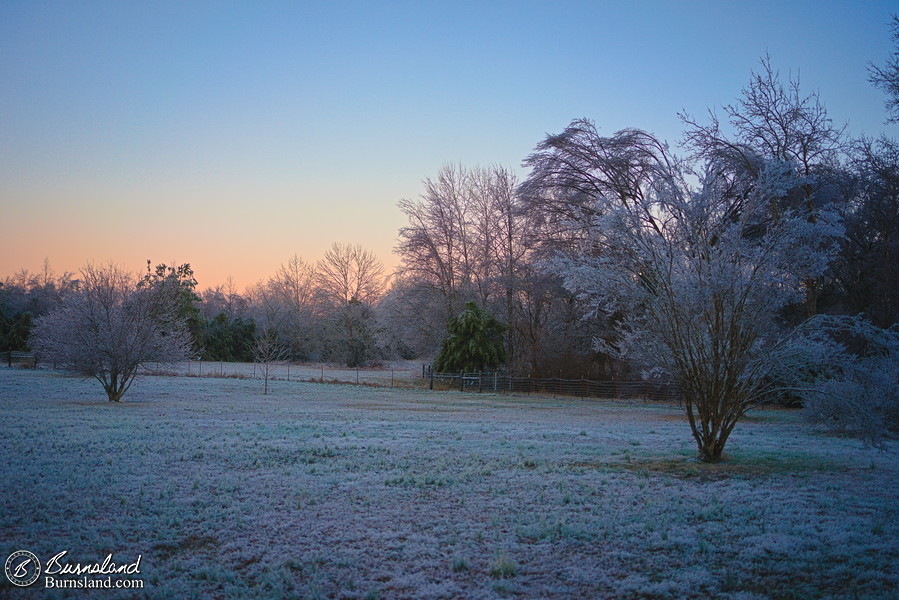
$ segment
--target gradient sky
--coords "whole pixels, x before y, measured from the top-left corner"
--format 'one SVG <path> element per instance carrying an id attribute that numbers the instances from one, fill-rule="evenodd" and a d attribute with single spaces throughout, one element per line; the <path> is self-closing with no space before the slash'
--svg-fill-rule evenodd
<path id="1" fill-rule="evenodd" d="M 0 279 L 22 268 L 37 271 L 46 257 L 56 271 L 74 271 L 87 262 L 116 262 L 138 271 L 147 261 L 192 264 L 202 287 L 224 283 L 230 274 L 240 287 L 270 275 L 293 254 L 315 261 L 332 242 L 360 243 L 391 267 L 399 260 L 392 252 L 403 217 L 395 205 L 399 199 L 419 197 L 422 180 L 452 161 L 467 166 L 498 164 L 516 169 L 547 132 L 560 132 L 573 118 L 591 117 L 606 135 L 624 127 L 641 127 L 675 143 L 682 131 L 676 113 L 682 109 L 695 115 L 734 101 L 766 51 L 783 74 L 800 74 L 804 92 L 818 91 L 835 121 L 847 121 L 853 135 L 899 135 L 896 126 L 884 126 L 883 94 L 867 82 L 867 63 L 884 64 L 892 48 L 889 25 L 895 2 L 867 1 L 493 2 L 218 2 L 49 2 L 4 0 L 0 5 Z"/>

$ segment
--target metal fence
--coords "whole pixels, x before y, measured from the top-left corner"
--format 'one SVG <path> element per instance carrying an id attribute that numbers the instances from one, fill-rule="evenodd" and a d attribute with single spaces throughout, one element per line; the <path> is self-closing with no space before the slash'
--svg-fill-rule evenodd
<path id="1" fill-rule="evenodd" d="M 520 377 L 498 372 L 484 372 L 482 373 L 431 373 L 430 384 L 431 389 L 454 389 L 462 391 L 521 393 L 586 398 L 638 398 L 653 401 L 681 402 L 681 391 L 675 384 L 643 381 L 609 381 L 589 380 L 584 378 L 576 379 Z"/>
<path id="2" fill-rule="evenodd" d="M 562 397 L 617 399 L 638 399 L 681 403 L 682 397 L 679 389 L 675 384 L 643 381 L 633 381 L 522 377 L 502 372 L 434 373 L 429 365 L 409 362 L 377 368 L 350 368 L 319 364 L 284 363 L 269 364 L 269 379 L 280 380 L 331 383 L 343 383 L 384 387 L 421 388 L 482 392 L 546 395 Z M 260 379 L 264 376 L 260 365 L 253 363 L 233 363 L 214 361 L 188 361 L 175 365 L 146 364 L 143 368 L 144 374 L 208 377 L 247 378 Z M 15 363 L 27 364 L 33 360 L 33 354 L 24 352 L 3 353 L 3 358 L 10 366 Z"/>
<path id="3" fill-rule="evenodd" d="M 34 356 L 32 352 L 14 351 L 6 351 L 2 353 L 2 359 L 10 368 L 13 364 L 34 365 Z"/>
<path id="4" fill-rule="evenodd" d="M 421 386 L 418 376 L 422 372 L 418 365 L 413 366 L 405 364 L 375 368 L 352 368 L 321 364 L 292 363 L 283 361 L 267 365 L 269 380 L 276 380 L 306 382 L 341 383 L 387 387 L 406 387 Z M 144 366 L 143 373 L 150 374 L 201 377 L 219 377 L 245 379 L 263 379 L 263 366 L 257 363 L 244 363 L 213 361 L 186 361 L 173 365 L 158 365 L 151 363 Z"/>

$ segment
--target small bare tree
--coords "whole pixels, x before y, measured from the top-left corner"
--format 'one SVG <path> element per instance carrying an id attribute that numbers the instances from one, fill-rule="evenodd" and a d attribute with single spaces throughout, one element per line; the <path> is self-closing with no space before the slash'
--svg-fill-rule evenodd
<path id="1" fill-rule="evenodd" d="M 158 287 L 139 286 L 134 276 L 115 265 L 96 267 L 89 264 L 82 270 L 78 290 L 65 298 L 60 307 L 37 321 L 32 336 L 32 346 L 40 359 L 97 379 L 102 385 L 110 402 L 119 402 L 132 384 L 140 366 L 146 363 L 170 363 L 183 360 L 190 355 L 191 336 L 183 320 L 178 317 L 177 298 Z"/>
<path id="2" fill-rule="evenodd" d="M 269 380 L 273 377 L 275 365 L 287 359 L 288 353 L 287 349 L 274 329 L 268 328 L 257 334 L 253 350 L 254 360 L 259 366 L 264 382 L 264 395 L 267 395 L 269 386 Z"/>

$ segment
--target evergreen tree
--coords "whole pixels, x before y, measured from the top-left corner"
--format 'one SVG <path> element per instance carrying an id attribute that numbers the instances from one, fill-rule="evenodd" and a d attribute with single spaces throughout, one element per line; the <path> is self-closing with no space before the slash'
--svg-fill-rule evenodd
<path id="1" fill-rule="evenodd" d="M 244 321 L 241 317 L 231 320 L 223 311 L 213 319 L 204 322 L 202 337 L 205 341 L 202 356 L 204 360 L 208 360 L 232 362 L 253 362 L 253 349 L 256 342 L 256 326 L 254 320 Z"/>
<path id="2" fill-rule="evenodd" d="M 435 370 L 439 372 L 472 371 L 482 371 L 494 369 L 503 364 L 506 358 L 503 335 L 507 327 L 473 302 L 467 302 L 460 314 L 451 318 L 448 323 L 448 335 L 442 342 L 440 351 L 434 365 Z"/>
<path id="3" fill-rule="evenodd" d="M 152 260 L 147 260 L 147 271 L 138 285 L 165 290 L 174 297 L 177 309 L 177 316 L 185 322 L 192 339 L 193 350 L 200 350 L 204 344 L 202 328 L 203 324 L 198 305 L 201 301 L 195 290 L 198 283 L 189 262 L 176 266 L 158 264 L 155 269 L 151 269 Z"/>

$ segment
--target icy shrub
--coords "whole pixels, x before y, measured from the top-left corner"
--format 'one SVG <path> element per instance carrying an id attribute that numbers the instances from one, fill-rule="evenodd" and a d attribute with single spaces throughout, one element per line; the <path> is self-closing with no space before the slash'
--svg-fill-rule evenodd
<path id="1" fill-rule="evenodd" d="M 881 329 L 860 317 L 822 316 L 810 320 L 800 328 L 799 334 L 791 344 L 791 353 L 805 355 L 801 360 L 807 364 L 814 364 L 814 370 L 799 371 L 800 377 L 796 387 L 803 402 L 805 418 L 810 422 L 823 425 L 834 431 L 849 434 L 862 440 L 865 444 L 880 447 L 888 436 L 899 428 L 899 328 Z"/>

